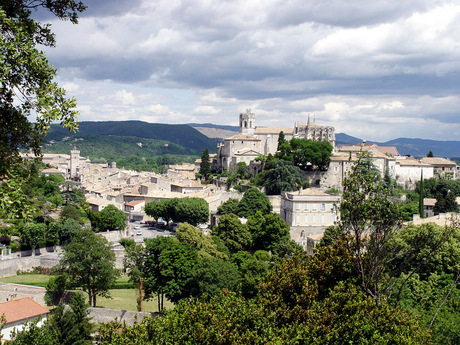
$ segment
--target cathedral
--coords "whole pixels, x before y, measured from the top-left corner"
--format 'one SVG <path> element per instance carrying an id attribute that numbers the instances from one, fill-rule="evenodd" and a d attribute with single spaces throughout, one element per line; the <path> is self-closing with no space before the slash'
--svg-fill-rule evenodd
<path id="1" fill-rule="evenodd" d="M 316 141 L 328 141 L 335 148 L 335 128 L 331 126 L 326 126 L 310 122 L 310 115 L 306 123 L 295 123 L 293 127 L 287 128 L 281 128 L 255 127 L 255 114 L 248 108 L 245 113 L 240 113 L 239 118 L 239 134 L 233 136 L 225 139 L 223 144 L 219 144 L 217 148 L 216 164 L 217 170 L 234 168 L 240 162 L 245 162 L 247 165 L 256 158 L 261 155 L 275 154 L 277 150 L 279 133 L 283 132 L 287 141 L 293 138 L 301 138 L 310 139 Z"/>

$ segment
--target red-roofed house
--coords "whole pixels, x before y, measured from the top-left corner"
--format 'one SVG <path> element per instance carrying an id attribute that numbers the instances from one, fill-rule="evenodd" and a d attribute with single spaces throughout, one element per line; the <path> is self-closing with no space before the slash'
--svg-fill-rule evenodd
<path id="1" fill-rule="evenodd" d="M 19 299 L 6 302 L 0 303 L 0 315 L 4 315 L 6 319 L 6 322 L 2 331 L 2 340 L 11 340 L 10 334 L 14 327 L 17 331 L 21 331 L 27 321 L 33 321 L 38 318 L 40 319 L 37 325 L 39 328 L 46 319 L 49 310 L 40 305 L 29 297 Z"/>

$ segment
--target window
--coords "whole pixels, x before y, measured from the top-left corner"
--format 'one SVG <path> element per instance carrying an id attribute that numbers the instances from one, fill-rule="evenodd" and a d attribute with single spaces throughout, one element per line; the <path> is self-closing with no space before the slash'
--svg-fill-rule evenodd
<path id="1" fill-rule="evenodd" d="M 312 209 L 315 210 L 316 210 L 316 204 L 313 204 Z"/>
<path id="2" fill-rule="evenodd" d="M 296 209 L 299 210 L 300 210 L 300 203 L 297 203 L 296 205 Z"/>
<path id="3" fill-rule="evenodd" d="M 325 211 L 326 209 L 326 205 L 327 204 L 323 203 L 321 205 L 321 211 Z"/>
<path id="4" fill-rule="evenodd" d="M 337 166 L 335 167 L 334 168 L 334 172 L 338 172 L 339 168 Z"/>
<path id="5" fill-rule="evenodd" d="M 337 222 L 337 215 L 334 214 L 333 217 L 333 221 L 334 223 Z"/>
<path id="6" fill-rule="evenodd" d="M 321 223 L 324 224 L 325 222 L 325 215 L 323 215 L 325 214 L 321 215 Z"/>
<path id="7" fill-rule="evenodd" d="M 308 210 L 308 205 L 309 204 L 305 203 L 305 210 Z"/>
<path id="8" fill-rule="evenodd" d="M 308 215 L 305 215 L 304 223 L 307 224 L 308 224 Z"/>
<path id="9" fill-rule="evenodd" d="M 313 215 L 312 223 L 315 224 L 316 224 L 316 215 Z"/>
<path id="10" fill-rule="evenodd" d="M 296 217 L 296 224 L 299 224 L 300 222 L 300 217 L 298 214 Z"/>

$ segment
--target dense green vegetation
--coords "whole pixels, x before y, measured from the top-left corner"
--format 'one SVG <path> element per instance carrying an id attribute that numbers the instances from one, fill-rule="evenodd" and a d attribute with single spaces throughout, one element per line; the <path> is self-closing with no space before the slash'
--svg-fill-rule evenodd
<path id="1" fill-rule="evenodd" d="M 143 142 L 145 139 L 152 144 L 153 140 L 166 142 L 172 145 L 176 145 L 192 151 L 195 155 L 200 155 L 205 148 L 210 148 L 211 152 L 215 152 L 216 142 L 212 139 L 208 138 L 192 127 L 187 125 L 177 125 L 150 123 L 139 121 L 121 121 L 87 122 L 83 121 L 79 123 L 79 132 L 70 134 L 59 126 L 55 125 L 51 125 L 50 131 L 47 137 L 47 141 L 61 141 L 68 136 L 71 139 L 90 137 L 96 136 L 108 142 L 113 137 L 131 138 L 137 138 L 135 142 Z"/>

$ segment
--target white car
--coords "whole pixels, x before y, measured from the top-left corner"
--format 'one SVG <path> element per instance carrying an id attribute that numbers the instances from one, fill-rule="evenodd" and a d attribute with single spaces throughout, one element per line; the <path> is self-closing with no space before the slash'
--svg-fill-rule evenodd
<path id="1" fill-rule="evenodd" d="M 142 231 L 140 230 L 139 229 L 136 233 L 137 236 L 142 236 Z"/>
<path id="2" fill-rule="evenodd" d="M 135 225 L 137 226 L 134 226 L 134 229 L 140 229 L 139 225 Z"/>

